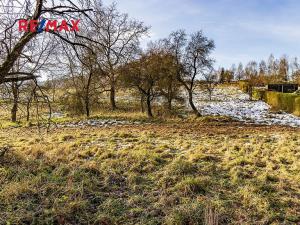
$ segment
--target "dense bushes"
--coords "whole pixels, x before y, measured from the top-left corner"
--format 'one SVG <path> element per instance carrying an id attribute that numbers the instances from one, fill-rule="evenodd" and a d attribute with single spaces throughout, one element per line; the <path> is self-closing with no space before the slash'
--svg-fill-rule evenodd
<path id="1" fill-rule="evenodd" d="M 294 111 L 293 113 L 298 116 L 300 116 L 300 95 L 298 99 L 297 97 L 295 100 Z"/>
<path id="2" fill-rule="evenodd" d="M 266 91 L 264 94 L 264 100 L 276 110 L 283 110 L 287 112 L 292 113 L 298 116 L 300 116 L 300 95 L 288 93 L 283 93 Z"/>
<path id="3" fill-rule="evenodd" d="M 71 114 L 72 115 L 81 115 L 85 113 L 84 107 L 84 103 L 80 97 L 79 97 L 75 94 L 67 94 L 61 97 L 59 102 L 62 107 L 63 110 Z"/>
<path id="4" fill-rule="evenodd" d="M 239 87 L 243 92 L 247 93 L 249 90 L 249 82 L 247 81 L 239 81 L 238 83 Z"/>
<path id="5" fill-rule="evenodd" d="M 266 92 L 265 90 L 255 89 L 253 89 L 252 94 L 252 99 L 255 100 L 263 100 Z"/>

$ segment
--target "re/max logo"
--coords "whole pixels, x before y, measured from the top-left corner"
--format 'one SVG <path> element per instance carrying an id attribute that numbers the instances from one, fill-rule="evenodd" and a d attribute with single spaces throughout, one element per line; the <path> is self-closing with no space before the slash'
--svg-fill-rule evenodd
<path id="1" fill-rule="evenodd" d="M 40 33 L 44 31 L 48 32 L 51 31 L 56 31 L 60 32 L 65 31 L 79 31 L 79 24 L 80 20 L 70 20 L 70 24 L 65 20 L 58 22 L 58 20 L 51 20 L 43 19 L 39 21 L 37 20 L 19 20 L 19 31 L 22 32 L 22 31 L 29 32 L 27 31 Z"/>

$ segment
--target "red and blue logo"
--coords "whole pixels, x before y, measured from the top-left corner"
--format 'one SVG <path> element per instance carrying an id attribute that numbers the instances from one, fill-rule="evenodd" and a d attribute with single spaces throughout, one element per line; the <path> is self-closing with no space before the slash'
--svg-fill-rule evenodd
<path id="1" fill-rule="evenodd" d="M 79 31 L 79 24 L 80 20 L 70 20 L 70 23 L 65 20 L 57 21 L 59 20 L 53 20 L 41 19 L 40 21 L 36 20 L 19 20 L 19 31 L 22 32 L 29 32 L 27 31 L 40 33 L 44 31 L 48 32 L 53 31 L 61 32 L 65 31 L 68 32 Z"/>

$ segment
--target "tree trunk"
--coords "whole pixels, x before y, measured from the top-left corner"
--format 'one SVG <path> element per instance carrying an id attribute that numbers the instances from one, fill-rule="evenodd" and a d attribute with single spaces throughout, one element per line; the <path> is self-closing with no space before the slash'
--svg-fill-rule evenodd
<path id="1" fill-rule="evenodd" d="M 193 111 L 197 117 L 199 117 L 202 115 L 200 113 L 195 106 L 193 100 L 193 94 L 191 90 L 188 90 L 189 99 L 189 103 Z"/>
<path id="2" fill-rule="evenodd" d="M 115 88 L 115 84 L 113 84 L 111 85 L 110 96 L 110 101 L 112 110 L 116 110 L 117 108 L 115 98 L 116 92 Z"/>
<path id="3" fill-rule="evenodd" d="M 11 120 L 12 122 L 16 122 L 17 121 L 17 117 L 18 103 L 18 88 L 17 83 L 13 82 L 12 86 L 13 98 L 13 106 L 11 112 Z"/>
<path id="4" fill-rule="evenodd" d="M 52 98 L 53 103 L 55 103 L 55 99 L 56 101 L 55 97 L 56 93 L 55 88 L 57 87 L 53 86 L 52 89 L 53 87 Z"/>
<path id="5" fill-rule="evenodd" d="M 168 98 L 167 108 L 169 112 L 172 111 L 172 98 Z"/>
<path id="6" fill-rule="evenodd" d="M 86 115 L 88 119 L 90 116 L 90 106 L 88 97 L 85 101 Z"/>
<path id="7" fill-rule="evenodd" d="M 17 120 L 17 104 L 15 103 L 14 102 L 13 107 L 11 111 L 11 120 L 12 122 L 16 122 Z"/>
<path id="8" fill-rule="evenodd" d="M 152 110 L 151 105 L 151 96 L 149 95 L 147 95 L 147 101 L 146 99 L 147 105 L 147 114 L 149 118 L 153 118 Z"/>
<path id="9" fill-rule="evenodd" d="M 86 88 L 85 104 L 86 112 L 86 116 L 89 117 L 90 117 L 90 88 L 92 79 L 92 75 L 93 75 L 91 71 L 88 78 L 88 80 Z"/>
<path id="10" fill-rule="evenodd" d="M 210 89 L 208 90 L 209 94 L 209 100 L 212 101 L 212 89 Z"/>
<path id="11" fill-rule="evenodd" d="M 29 122 L 30 118 L 30 103 L 31 105 L 30 101 L 28 101 L 26 107 L 26 121 Z"/>
<path id="12" fill-rule="evenodd" d="M 250 85 L 248 90 L 250 102 L 251 101 L 253 100 L 253 89 L 252 85 Z"/>
<path id="13" fill-rule="evenodd" d="M 167 94 L 168 98 L 167 101 L 168 99 L 168 103 L 167 107 L 169 108 L 167 108 L 170 113 L 172 109 L 173 92 L 172 91 L 172 83 L 171 81 L 168 88 L 168 92 Z"/>
<path id="14" fill-rule="evenodd" d="M 33 97 L 34 93 L 33 92 L 31 93 L 29 98 L 27 98 L 26 107 L 26 121 L 29 122 L 30 118 L 30 110 Z"/>
<path id="15" fill-rule="evenodd" d="M 141 106 L 141 110 L 143 114 L 145 112 L 144 103 L 144 96 L 142 93 L 140 102 Z"/>
<path id="16" fill-rule="evenodd" d="M 16 44 L 14 47 L 6 57 L 4 60 L 5 61 L 1 64 L 0 65 L 0 84 L 4 83 L 7 81 L 5 79 L 9 72 L 12 68 L 17 59 L 19 58 L 23 50 L 27 43 L 28 43 L 38 34 L 35 32 L 26 32 L 20 39 Z M 38 14 L 36 19 L 38 19 L 39 15 Z M 38 1 L 41 2 L 42 5 L 42 1 Z"/>

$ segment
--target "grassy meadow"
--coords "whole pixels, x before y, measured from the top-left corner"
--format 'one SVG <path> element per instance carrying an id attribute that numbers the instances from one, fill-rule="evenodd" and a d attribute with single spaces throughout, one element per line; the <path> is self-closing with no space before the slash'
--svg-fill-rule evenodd
<path id="1" fill-rule="evenodd" d="M 265 0 L 177 1 L 73 0 L 0 0 L 0 225 L 300 225 L 300 99 L 299 22 L 300 0 L 277 1 Z M 270 53 L 269 58 L 258 60 Z"/>
<path id="2" fill-rule="evenodd" d="M 0 224 L 155 224 L 181 225 L 213 224 L 300 224 L 300 131 L 292 128 L 246 125 L 223 118 L 213 117 L 204 117 L 197 119 L 170 119 L 162 121 L 149 121 L 145 124 L 101 127 L 59 128 L 53 129 L 47 134 L 42 130 L 40 134 L 36 127 L 4 128 L 0 130 L 0 145 L 11 145 L 10 150 L 0 157 Z M 143 120 L 132 113 L 132 118 Z"/>

